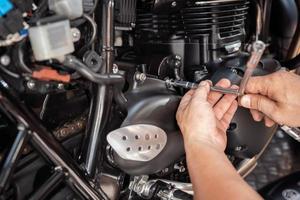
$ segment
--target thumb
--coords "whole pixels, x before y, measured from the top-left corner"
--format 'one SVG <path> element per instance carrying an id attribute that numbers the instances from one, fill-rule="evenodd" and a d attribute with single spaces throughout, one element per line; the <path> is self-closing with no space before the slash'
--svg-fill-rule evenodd
<path id="1" fill-rule="evenodd" d="M 276 103 L 270 99 L 264 96 L 255 94 L 248 94 L 241 97 L 240 102 L 241 106 L 245 107 L 246 108 L 257 110 L 263 113 L 268 116 L 268 117 L 273 118 L 274 112 L 276 108 Z"/>
<path id="2" fill-rule="evenodd" d="M 204 81 L 200 82 L 200 83 L 198 87 L 194 93 L 193 98 L 194 99 L 198 101 L 207 101 L 208 96 L 210 89 L 210 83 L 207 81 Z"/>

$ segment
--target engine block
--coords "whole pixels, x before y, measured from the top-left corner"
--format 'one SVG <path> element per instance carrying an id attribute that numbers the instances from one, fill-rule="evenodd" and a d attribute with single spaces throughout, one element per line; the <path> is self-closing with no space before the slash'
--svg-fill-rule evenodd
<path id="1" fill-rule="evenodd" d="M 138 1 L 137 8 L 137 16 L 135 34 L 135 41 L 142 50 L 137 52 L 142 55 L 152 55 L 156 53 L 177 54 L 183 58 L 185 70 L 188 69 L 188 75 L 192 77 L 195 70 L 209 62 L 228 57 L 240 51 L 245 41 L 246 33 L 245 29 L 249 5 L 249 0 L 221 0 L 200 1 L 190 0 L 188 1 L 164 1 L 165 4 L 160 1 Z M 167 8 L 169 5 L 169 11 Z"/>

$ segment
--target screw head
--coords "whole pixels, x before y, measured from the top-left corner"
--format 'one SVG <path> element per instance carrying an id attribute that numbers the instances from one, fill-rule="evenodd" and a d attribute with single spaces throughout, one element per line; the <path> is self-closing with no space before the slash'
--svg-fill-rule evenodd
<path id="1" fill-rule="evenodd" d="M 135 77 L 136 81 L 143 82 L 145 81 L 147 77 L 146 76 L 144 73 L 136 73 Z"/>
<path id="2" fill-rule="evenodd" d="M 117 74 L 119 71 L 118 66 L 115 64 L 113 64 L 113 69 L 112 70 L 114 74 Z"/>
<path id="3" fill-rule="evenodd" d="M 146 76 L 144 73 L 141 73 L 140 76 L 140 81 L 142 81 L 142 82 L 146 80 L 147 77 Z"/>
<path id="4" fill-rule="evenodd" d="M 172 7 L 176 7 L 177 6 L 177 2 L 175 1 L 174 0 L 171 4 Z"/>
<path id="5" fill-rule="evenodd" d="M 57 85 L 57 88 L 62 90 L 63 88 L 64 90 L 64 84 L 60 83 Z"/>
<path id="6" fill-rule="evenodd" d="M 7 55 L 2 55 L 0 59 L 0 63 L 4 66 L 8 66 L 11 62 L 11 60 L 9 56 Z"/>
<path id="7" fill-rule="evenodd" d="M 78 28 L 72 28 L 71 30 L 72 38 L 73 43 L 74 42 L 78 42 L 79 41 L 81 37 L 81 33 Z"/>
<path id="8" fill-rule="evenodd" d="M 168 173 L 170 171 L 168 170 L 170 169 L 166 168 L 161 171 L 164 173 Z"/>
<path id="9" fill-rule="evenodd" d="M 35 87 L 35 82 L 33 80 L 29 80 L 27 83 L 27 87 L 30 89 L 34 89 Z"/>
<path id="10" fill-rule="evenodd" d="M 231 67 L 231 72 L 234 72 L 232 73 L 237 74 L 238 73 L 236 69 L 232 68 Z"/>
<path id="11" fill-rule="evenodd" d="M 235 151 L 239 152 L 240 151 L 244 148 L 241 146 L 237 146 L 236 148 L 235 146 Z"/>

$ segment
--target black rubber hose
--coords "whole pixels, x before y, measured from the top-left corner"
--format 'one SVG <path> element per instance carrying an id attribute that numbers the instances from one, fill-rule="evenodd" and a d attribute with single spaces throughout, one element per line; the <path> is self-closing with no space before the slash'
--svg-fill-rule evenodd
<path id="1" fill-rule="evenodd" d="M 97 7 L 99 2 L 99 0 L 95 0 L 94 3 L 93 7 L 91 9 L 87 14 L 91 15 L 92 14 L 93 14 Z"/>
<path id="2" fill-rule="evenodd" d="M 78 54 L 80 55 L 84 53 L 84 51 L 90 47 L 94 42 L 96 38 L 97 32 L 97 25 L 95 21 L 94 22 L 93 18 L 86 14 L 83 15 L 83 16 L 86 21 L 89 22 L 92 28 L 92 35 L 90 40 L 80 49 Z"/>
<path id="3" fill-rule="evenodd" d="M 16 79 L 19 79 L 20 77 L 20 75 L 9 70 L 5 67 L 1 65 L 0 66 L 0 71 L 1 71 L 10 76 Z"/>
<path id="4" fill-rule="evenodd" d="M 119 88 L 115 87 L 113 90 L 114 99 L 117 105 L 119 105 L 120 108 L 123 113 L 126 113 L 127 111 L 126 104 L 127 106 L 127 100 L 123 93 L 122 92 Z"/>
<path id="5" fill-rule="evenodd" d="M 107 85 L 116 85 L 118 84 L 123 85 L 125 82 L 123 76 L 115 74 L 98 74 L 94 72 L 78 59 L 74 56 L 70 55 L 68 55 L 63 63 L 65 66 L 76 71 L 85 78 L 95 83 Z"/>
<path id="6" fill-rule="evenodd" d="M 18 44 L 17 45 L 15 50 L 16 52 L 16 57 L 17 63 L 18 63 L 20 68 L 21 68 L 23 72 L 30 73 L 31 75 L 32 71 L 26 64 L 24 58 L 24 52 L 25 40 L 22 41 Z"/>
<path id="7" fill-rule="evenodd" d="M 281 63 L 282 66 L 287 68 L 291 70 L 295 69 L 299 67 L 300 67 L 300 54 L 297 55 L 297 56 L 290 60 L 282 62 Z"/>

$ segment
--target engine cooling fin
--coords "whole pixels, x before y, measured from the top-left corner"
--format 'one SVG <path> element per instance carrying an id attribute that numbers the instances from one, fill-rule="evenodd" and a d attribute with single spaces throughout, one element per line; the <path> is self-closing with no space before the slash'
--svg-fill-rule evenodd
<path id="1" fill-rule="evenodd" d="M 235 0 L 236 1 L 199 1 L 193 2 L 188 4 L 186 8 L 182 9 L 181 14 L 182 19 L 184 36 L 188 38 L 198 38 L 203 36 L 203 34 L 217 34 L 221 38 L 225 38 L 239 36 L 244 35 L 244 29 L 245 23 L 248 7 L 249 2 L 247 0 L 243 0 L 239 1 Z"/>
<path id="2" fill-rule="evenodd" d="M 249 5 L 249 0 L 224 0 L 222 1 L 216 0 L 210 1 L 187 1 L 184 7 L 177 12 L 171 13 L 153 13 L 151 9 L 150 2 L 154 1 L 147 1 L 138 5 L 136 25 L 136 37 L 142 39 L 157 41 L 184 39 L 198 39 L 207 36 L 211 38 L 211 42 L 216 41 L 220 44 L 219 40 L 228 39 L 236 40 L 244 37 L 245 33 L 245 21 L 247 17 Z M 227 43 L 230 41 L 224 41 Z"/>

